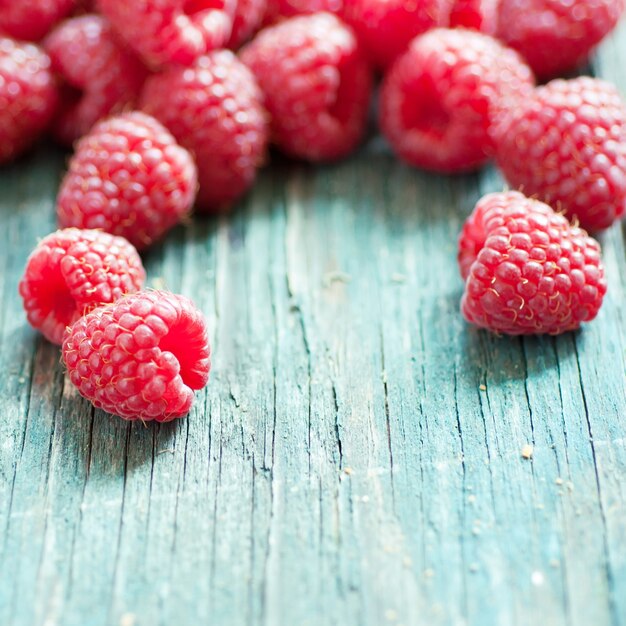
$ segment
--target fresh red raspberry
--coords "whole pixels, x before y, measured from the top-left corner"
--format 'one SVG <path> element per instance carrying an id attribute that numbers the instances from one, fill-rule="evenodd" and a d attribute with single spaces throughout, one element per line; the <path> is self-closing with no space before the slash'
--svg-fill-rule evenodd
<path id="1" fill-rule="evenodd" d="M 466 282 L 461 308 L 466 319 L 479 327 L 509 335 L 543 334 L 558 334 L 579 328 L 582 322 L 592 321 L 598 313 L 607 289 L 599 244 L 580 228 L 571 226 L 565 217 L 554 212 L 549 206 L 515 192 L 488 194 L 479 202 L 463 228 L 459 245 L 459 261 L 462 275 Z"/>
<path id="2" fill-rule="evenodd" d="M 491 35 L 495 35 L 498 27 L 498 13 L 499 5 L 501 0 L 453 0 L 453 4 L 449 20 L 449 25 L 451 28 L 458 27 L 470 28 Z"/>
<path id="3" fill-rule="evenodd" d="M 354 30 L 370 61 L 374 66 L 383 69 L 387 67 L 407 49 L 412 39 L 433 28 L 447 25 L 449 13 L 449 0 L 377 0 L 352 0 L 347 2 L 342 16 Z"/>
<path id="4" fill-rule="evenodd" d="M 361 140 L 365 130 L 372 88 L 372 77 L 353 34 L 337 17 L 328 13 L 317 14 L 292 18 L 261 31 L 254 40 L 243 49 L 240 57 L 254 72 L 265 95 L 265 102 L 272 120 L 272 138 L 276 145 L 286 153 L 312 161 L 325 161 L 337 159 L 351 153 Z"/>
<path id="5" fill-rule="evenodd" d="M 613 85 L 597 79 L 582 77 L 574 80 L 557 80 L 537 89 L 533 95 L 511 108 L 494 129 L 498 162 L 509 184 L 529 195 L 535 196 L 567 214 L 570 219 L 577 219 L 584 228 L 595 231 L 606 228 L 623 215 L 626 209 L 626 105 Z"/>
<path id="6" fill-rule="evenodd" d="M 197 187 L 197 172 L 192 157 L 157 120 L 143 113 L 131 112 L 99 122 L 90 133 L 80 140 L 61 186 L 57 200 L 58 221 L 62 227 L 70 226 L 102 229 L 113 234 L 125 237 L 139 249 L 143 249 L 159 238 L 189 213 L 193 205 Z"/>
<path id="7" fill-rule="evenodd" d="M 345 0 L 268 0 L 264 23 L 267 25 L 274 24 L 282 19 L 299 15 L 311 14 L 319 12 L 328 12 L 341 15 L 343 11 Z M 352 0 L 347 0 L 348 4 Z"/>
<path id="8" fill-rule="evenodd" d="M 232 49 L 237 49 L 254 35 L 260 28 L 263 22 L 267 8 L 267 0 L 238 0 L 236 9 L 233 20 L 233 25 L 231 35 L 227 46 Z"/>
<path id="9" fill-rule="evenodd" d="M 60 143 L 69 147 L 77 139 L 83 136 L 101 118 L 131 106 L 137 98 L 147 72 L 141 63 L 115 36 L 109 23 L 102 16 L 87 15 L 64 21 L 45 39 L 45 47 L 52 60 L 52 66 L 62 84 L 61 91 L 63 98 L 62 108 L 54 129 L 55 136 Z"/>
<path id="10" fill-rule="evenodd" d="M 182 296 L 156 291 L 143 291 L 124 298 L 112 304 L 100 307 L 78 320 L 67 332 L 64 338 L 62 354 L 70 379 L 82 395 L 97 407 L 128 420 L 167 422 L 186 415 L 191 407 L 195 390 L 200 390 L 207 384 L 210 370 L 210 351 L 207 327 L 202 314 L 191 301 Z"/>
<path id="11" fill-rule="evenodd" d="M 228 41 L 232 31 L 236 0 L 99 0 L 100 10 L 111 22 L 116 30 L 147 64 L 154 68 L 172 64 L 190 65 L 198 57 L 214 49 L 223 47 Z"/>
<path id="12" fill-rule="evenodd" d="M 385 78 L 381 92 L 379 114 L 381 127 L 395 152 L 404 160 L 415 166 L 439 172 L 448 173 L 473 170 L 484 164 L 493 150 L 489 130 L 497 112 L 509 102 L 532 91 L 533 81 L 532 73 L 515 52 L 504 47 L 491 37 L 477 32 L 463 29 L 435 29 L 415 39 L 407 52 L 398 59 Z"/>
<path id="13" fill-rule="evenodd" d="M 10 161 L 30 147 L 45 130 L 53 118 L 58 102 L 58 96 L 53 77 L 50 71 L 50 59 L 39 47 L 33 44 L 22 43 L 0 36 L 0 164 Z"/>
<path id="14" fill-rule="evenodd" d="M 189 68 L 173 67 L 149 79 L 146 83 L 141 100 L 142 107 L 165 124 L 181 144 L 194 154 L 198 166 L 200 187 L 197 202 L 197 208 L 208 212 L 226 208 L 248 190 L 254 182 L 257 170 L 263 163 L 266 157 L 268 134 L 267 116 L 262 104 L 262 94 L 252 74 L 232 52 L 223 50 L 201 57 Z"/>
<path id="15" fill-rule="evenodd" d="M 70 14 L 75 5 L 75 0 L 0 0 L 0 32 L 20 40 L 31 41 L 38 41 L 48 33 L 58 21 Z"/>
<path id="16" fill-rule="evenodd" d="M 135 248 L 126 240 L 100 231 L 69 228 L 55 232 L 42 239 L 29 257 L 19 288 L 29 323 L 51 342 L 60 345 L 66 328 L 86 312 L 104 303 L 111 303 L 126 294 L 138 291 L 145 281 L 145 273 L 139 256 Z"/>
<path id="17" fill-rule="evenodd" d="M 526 59 L 539 78 L 548 79 L 575 69 L 586 60 L 593 49 L 616 25 L 624 9 L 624 0 L 502 0 L 500 10 L 498 36 L 510 46 L 519 51 Z"/>

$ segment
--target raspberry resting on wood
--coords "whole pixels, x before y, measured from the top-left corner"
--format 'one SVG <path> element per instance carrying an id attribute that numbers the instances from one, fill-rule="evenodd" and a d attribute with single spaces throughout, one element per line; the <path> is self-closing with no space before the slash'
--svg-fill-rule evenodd
<path id="1" fill-rule="evenodd" d="M 206 323 L 202 314 L 188 298 L 162 291 L 143 291 L 124 298 L 113 304 L 100 307 L 80 319 L 68 329 L 63 342 L 62 355 L 71 381 L 83 396 L 88 399 L 97 407 L 128 420 L 134 420 L 166 422 L 186 415 L 191 408 L 195 390 L 200 390 L 207 384 L 210 370 L 210 348 Z"/>

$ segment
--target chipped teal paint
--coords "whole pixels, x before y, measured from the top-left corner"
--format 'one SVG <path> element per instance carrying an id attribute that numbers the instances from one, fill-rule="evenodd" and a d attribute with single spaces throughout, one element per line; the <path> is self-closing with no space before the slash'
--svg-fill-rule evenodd
<path id="1" fill-rule="evenodd" d="M 289 626 L 319 625 L 626 626 L 626 298 L 625 229 L 617 226 L 603 237 L 611 291 L 599 320 L 582 332 L 558 338 L 500 339 L 467 328 L 457 312 L 461 286 L 455 265 L 455 240 L 463 218 L 481 193 L 503 185 L 494 172 L 453 181 L 417 173 L 395 162 L 376 140 L 362 155 L 336 167 L 314 169 L 282 164 L 265 173 L 256 192 L 230 219 L 200 220 L 178 231 L 145 258 L 152 280 L 192 296 L 209 316 L 215 351 L 214 375 L 188 420 L 165 426 L 130 425 L 93 410 L 65 383 L 56 352 L 26 327 L 16 295 L 17 279 L 34 241 L 54 228 L 53 197 L 65 157 L 45 149 L 0 173 L 0 294 L 0 384 L 2 389 L 0 431 L 0 624 L 72 626 L 186 624 Z M 605 46 L 597 65 L 601 74 L 618 80 L 625 94 L 626 29 Z M 520 458 L 524 444 L 535 446 L 532 461 Z"/>

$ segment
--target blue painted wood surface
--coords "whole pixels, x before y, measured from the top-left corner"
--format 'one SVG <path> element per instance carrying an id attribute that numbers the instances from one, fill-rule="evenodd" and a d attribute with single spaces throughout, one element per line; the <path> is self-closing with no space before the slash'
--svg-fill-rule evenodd
<path id="1" fill-rule="evenodd" d="M 317 168 L 281 163 L 264 172 L 255 193 L 228 219 L 196 219 L 145 257 L 152 284 L 191 295 L 209 318 L 215 355 L 212 380 L 187 419 L 166 426 L 129 424 L 92 409 L 65 380 L 57 351 L 27 327 L 15 289 L 26 258 L 36 241 L 54 228 L 54 198 L 66 156 L 45 148 L 0 172 L 0 390 L 0 528 L 0 625 L 144 626 L 179 624 L 323 625 L 626 626 L 626 275 L 624 226 L 617 225 L 602 237 L 611 291 L 599 319 L 581 332 L 556 338 L 501 339 L 465 326 L 458 310 L 462 286 L 455 263 L 455 244 L 463 220 L 481 194 L 503 187 L 496 171 L 453 179 L 419 173 L 398 163 L 377 137 L 356 157 L 338 166 Z M 626 91 L 626 29 L 625 25 L 602 49 L 593 68 Z M 532 458 L 522 457 L 524 446 L 533 446 Z"/>

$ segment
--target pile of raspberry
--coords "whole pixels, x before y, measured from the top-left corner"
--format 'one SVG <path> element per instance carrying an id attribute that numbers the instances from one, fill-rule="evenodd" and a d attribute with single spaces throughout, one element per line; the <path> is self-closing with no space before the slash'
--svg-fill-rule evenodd
<path id="1" fill-rule="evenodd" d="M 167 421 L 188 414 L 196 391 L 207 385 L 210 368 L 209 332 L 202 311 L 182 295 L 143 289 L 146 276 L 139 254 L 194 211 L 211 214 L 228 212 L 252 186 L 272 147 L 293 158 L 316 163 L 346 158 L 362 145 L 373 113 L 394 154 L 411 166 L 447 175 L 474 171 L 495 160 L 512 190 L 482 197 L 460 234 L 458 260 L 465 287 L 460 311 L 471 324 L 501 334 L 557 334 L 576 329 L 598 315 L 607 287 L 599 244 L 586 233 L 610 228 L 626 212 L 626 104 L 613 85 L 591 77 L 564 78 L 583 67 L 598 44 L 614 29 L 624 10 L 623 0 L 349 0 L 0 0 L 0 165 L 18 158 L 47 133 L 73 152 L 55 204 L 60 229 L 42 240 L 29 257 L 19 289 L 29 323 L 60 348 L 71 381 L 95 406 L 128 419 Z"/>

